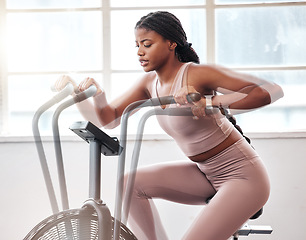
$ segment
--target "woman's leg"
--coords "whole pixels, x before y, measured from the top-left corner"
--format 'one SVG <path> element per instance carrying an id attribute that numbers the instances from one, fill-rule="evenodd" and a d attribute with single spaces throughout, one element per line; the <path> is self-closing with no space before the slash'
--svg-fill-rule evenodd
<path id="1" fill-rule="evenodd" d="M 217 193 L 207 206 L 203 210 L 185 235 L 184 240 L 226 240 L 235 232 L 255 213 L 265 204 L 269 196 L 269 182 L 264 168 L 260 160 L 258 161 L 243 167 L 244 175 L 249 176 L 245 178 L 228 180 L 219 188 Z"/>
<path id="2" fill-rule="evenodd" d="M 129 223 L 132 224 L 132 230 L 139 239 L 143 240 L 147 239 L 154 240 L 156 239 L 161 240 L 167 239 L 165 234 L 158 214 L 153 203 L 152 198 L 159 198 L 186 204 L 205 204 L 206 199 L 216 193 L 215 190 L 202 172 L 198 168 L 196 164 L 191 162 L 176 162 L 172 163 L 160 164 L 143 168 L 137 171 L 131 205 L 129 219 Z M 157 237 L 157 233 L 162 233 L 163 237 L 159 234 Z"/>

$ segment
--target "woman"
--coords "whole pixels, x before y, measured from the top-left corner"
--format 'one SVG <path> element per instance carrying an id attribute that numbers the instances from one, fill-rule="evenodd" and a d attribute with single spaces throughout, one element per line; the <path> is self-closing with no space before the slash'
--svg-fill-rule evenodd
<path id="1" fill-rule="evenodd" d="M 175 99 L 179 106 L 188 104 L 185 96 L 193 91 L 201 94 L 201 100 L 191 105 L 194 117 L 178 117 L 158 116 L 158 120 L 161 126 L 179 145 L 190 161 L 184 162 L 164 163 L 139 169 L 135 181 L 130 213 L 132 229 L 139 239 L 167 239 L 151 198 L 160 198 L 186 204 L 204 204 L 208 198 L 215 194 L 213 198 L 190 227 L 183 239 L 194 240 L 226 240 L 251 216 L 263 206 L 269 197 L 269 182 L 266 171 L 259 156 L 229 121 L 218 112 L 212 111 L 211 107 L 221 106 L 232 111 L 246 111 L 264 106 L 273 102 L 284 95 L 281 89 L 278 85 L 250 76 L 236 73 L 220 67 L 200 64 L 197 55 L 189 43 L 179 20 L 171 13 L 158 11 L 142 17 L 135 27 L 135 38 L 140 63 L 146 73 L 136 85 L 112 103 L 108 103 L 104 92 L 93 78 L 88 78 L 81 82 L 77 89 L 83 91 L 93 84 L 97 86 L 98 91 L 94 98 L 94 106 L 87 102 L 79 104 L 80 110 L 87 119 L 101 126 L 112 128 L 118 125 L 120 117 L 126 106 L 135 101 L 174 94 Z M 56 88 L 60 89 L 69 81 L 73 82 L 69 77 L 65 76 L 58 80 Z M 90 114 L 91 110 L 95 115 Z"/>

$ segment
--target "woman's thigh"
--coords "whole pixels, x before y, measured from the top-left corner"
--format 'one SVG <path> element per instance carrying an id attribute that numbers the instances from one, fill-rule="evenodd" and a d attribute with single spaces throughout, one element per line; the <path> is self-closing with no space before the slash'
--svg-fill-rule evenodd
<path id="1" fill-rule="evenodd" d="M 238 178 L 226 181 L 221 186 L 218 191 L 208 205 L 205 207 L 189 230 L 186 234 L 184 239 L 191 240 L 226 240 L 246 221 L 264 205 L 269 196 L 269 183 L 265 172 L 264 167 L 260 161 L 259 161 L 244 167 L 244 171 L 248 177 L 246 178 Z"/>
<path id="2" fill-rule="evenodd" d="M 134 188 L 134 194 L 136 193 L 137 197 L 142 198 L 159 198 L 175 202 L 186 204 L 205 204 L 206 199 L 215 194 L 215 190 L 207 179 L 205 175 L 200 171 L 195 163 L 191 162 L 179 161 L 181 162 L 172 162 L 159 164 L 141 168 L 137 171 Z"/>

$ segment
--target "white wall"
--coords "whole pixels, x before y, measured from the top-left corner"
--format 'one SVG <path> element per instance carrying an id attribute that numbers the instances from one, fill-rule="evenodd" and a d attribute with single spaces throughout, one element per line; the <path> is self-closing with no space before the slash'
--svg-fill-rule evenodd
<path id="1" fill-rule="evenodd" d="M 270 224 L 274 230 L 273 235 L 255 236 L 249 239 L 281 240 L 286 239 L 306 239 L 306 191 L 304 185 L 306 181 L 306 135 L 289 136 L 281 134 L 270 138 L 265 138 L 261 136 L 253 138 L 253 144 L 264 160 L 271 178 L 272 190 L 270 199 L 264 209 L 264 215 L 251 224 Z M 1 194 L 0 203 L 1 209 L 0 225 L 1 239 L 21 240 L 39 221 L 52 214 L 34 142 L 27 139 L 17 139 L 3 138 L 0 144 L 0 190 Z M 79 208 L 87 197 L 88 171 L 88 143 L 77 141 L 72 138 L 68 138 L 63 143 L 63 148 L 71 208 Z M 195 217 L 201 207 L 187 206 L 166 202 L 159 200 L 157 204 L 166 228 L 171 239 L 178 240 Z M 183 155 L 173 142 L 167 139 L 161 140 L 144 140 L 141 155 L 141 164 L 146 164 L 163 161 L 172 161 L 183 158 Z M 117 157 L 103 158 L 103 198 L 113 212 L 113 206 Z M 50 168 L 54 176 L 55 173 L 53 143 L 50 141 L 45 143 L 46 153 L 51 164 Z M 132 153 L 128 152 L 128 157 Z M 128 148 L 131 149 L 131 143 Z"/>

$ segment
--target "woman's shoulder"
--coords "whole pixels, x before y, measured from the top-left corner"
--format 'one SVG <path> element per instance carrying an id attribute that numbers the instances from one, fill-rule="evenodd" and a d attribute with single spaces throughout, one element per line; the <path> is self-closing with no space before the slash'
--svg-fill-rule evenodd
<path id="1" fill-rule="evenodd" d="M 199 64 L 191 63 L 188 69 L 188 78 L 189 80 L 193 79 L 196 80 L 200 78 L 200 79 L 204 79 L 210 75 L 215 71 L 215 67 L 213 65 L 203 64 Z"/>
<path id="2" fill-rule="evenodd" d="M 190 71 L 195 72 L 195 73 L 198 72 L 210 72 L 219 71 L 224 68 L 222 67 L 217 65 L 211 64 L 199 64 L 194 63 L 190 64 Z"/>
<path id="3" fill-rule="evenodd" d="M 144 92 L 147 97 L 150 98 L 151 96 L 153 84 L 155 82 L 156 78 L 156 73 L 154 72 L 148 72 L 143 74 L 139 77 L 137 82 L 135 86 L 134 84 L 134 89 L 138 89 L 136 90 L 139 91 Z"/>
<path id="4" fill-rule="evenodd" d="M 191 78 L 196 80 L 201 79 L 205 81 L 205 80 L 214 79 L 215 76 L 220 76 L 220 74 L 225 74 L 225 73 L 230 71 L 230 70 L 222 66 L 217 65 L 213 64 L 190 64 L 190 66 L 188 72 L 188 76 Z"/>
<path id="5" fill-rule="evenodd" d="M 152 83 L 156 80 L 156 76 L 157 76 L 155 72 L 151 71 L 153 72 L 149 72 L 144 74 L 140 77 L 140 82 L 143 86 L 147 88 L 151 87 Z"/>
<path id="6" fill-rule="evenodd" d="M 196 88 L 198 91 L 203 92 L 207 92 L 214 88 L 216 79 L 219 79 L 223 77 L 219 74 L 222 74 L 222 68 L 216 65 L 208 64 L 190 64 L 190 65 L 187 76 L 188 76 L 188 83 Z"/>

